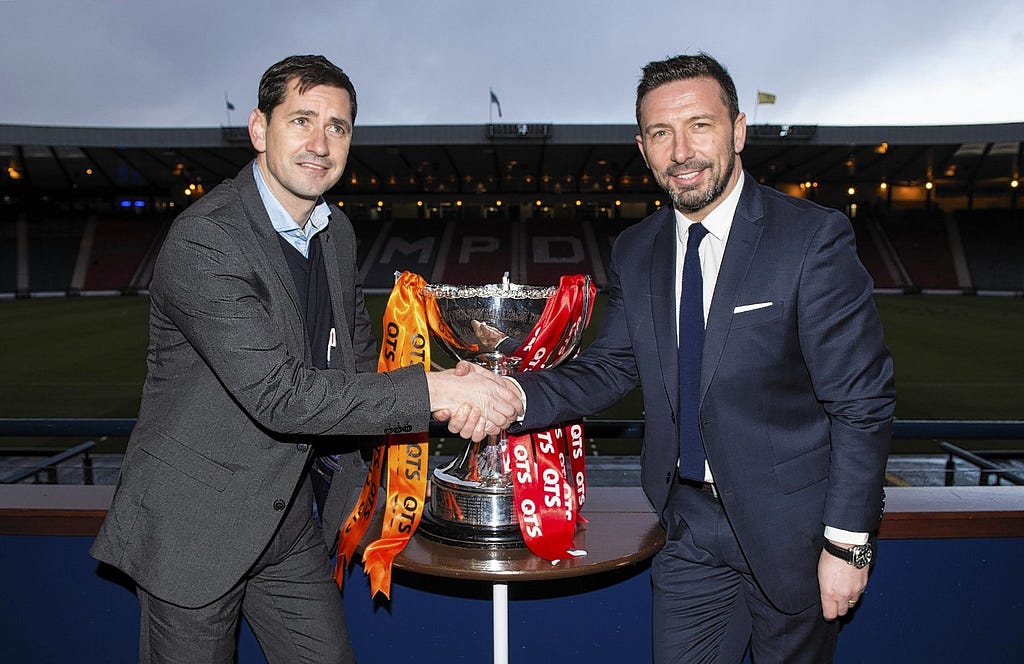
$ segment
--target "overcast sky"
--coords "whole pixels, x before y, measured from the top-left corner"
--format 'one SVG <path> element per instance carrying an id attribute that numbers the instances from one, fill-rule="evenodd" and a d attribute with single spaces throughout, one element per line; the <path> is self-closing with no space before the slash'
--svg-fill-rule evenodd
<path id="1" fill-rule="evenodd" d="M 1012 0 L 784 0 L 748 1 L 630 0 L 417 0 L 297 0 L 262 3 L 251 0 L 0 0 L 0 124 L 155 127 L 242 125 L 255 104 L 258 79 L 267 66 L 292 53 L 322 53 L 347 71 L 355 83 L 359 99 L 358 124 L 480 124 L 499 119 L 488 94 L 491 88 L 501 103 L 502 121 L 556 123 L 631 123 L 639 71 L 646 62 L 681 53 L 709 52 L 727 66 L 736 82 L 742 107 L 751 122 L 838 125 L 968 124 L 1024 121 L 1024 10 Z M 758 89 L 778 96 L 775 105 L 755 105 Z M 225 93 L 237 110 L 227 115 Z"/>

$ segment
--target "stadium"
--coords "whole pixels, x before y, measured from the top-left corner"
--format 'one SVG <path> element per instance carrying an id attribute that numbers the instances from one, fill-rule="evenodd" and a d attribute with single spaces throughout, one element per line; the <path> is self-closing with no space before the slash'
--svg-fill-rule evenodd
<path id="1" fill-rule="evenodd" d="M 358 231 L 361 272 L 367 290 L 389 289 L 395 270 L 410 269 L 437 283 L 492 283 L 506 271 L 518 283 L 547 283 L 562 273 L 587 272 L 602 286 L 608 249 L 617 232 L 665 203 L 634 143 L 635 127 L 626 125 L 490 124 L 472 125 L 358 127 L 345 175 L 327 197 L 350 217 Z M 840 127 L 793 125 L 751 125 L 743 156 L 745 169 L 765 185 L 845 211 L 854 222 L 860 256 L 881 292 L 1024 293 L 1024 240 L 1017 202 L 1024 123 L 991 125 L 900 127 Z M 253 156 L 245 127 L 201 129 L 115 129 L 0 125 L 0 158 L 7 167 L 0 177 L 0 297 L 19 297 L 54 293 L 137 292 L 146 288 L 151 263 L 166 226 L 175 214 L 223 179 L 234 176 Z"/>
<path id="2" fill-rule="evenodd" d="M 1024 542 L 1021 478 L 1022 357 L 1018 347 L 1024 328 L 1024 216 L 1018 198 L 1024 143 L 1024 123 L 984 125 L 884 126 L 750 125 L 743 155 L 744 169 L 764 185 L 844 211 L 852 221 L 860 257 L 871 276 L 898 370 L 898 433 L 889 475 L 897 506 L 885 543 L 903 566 L 879 570 L 876 587 L 910 586 L 915 601 L 937 602 L 953 586 L 970 607 L 929 622 L 910 618 L 913 602 L 871 605 L 844 629 L 875 637 L 846 640 L 838 661 L 858 661 L 884 652 L 956 662 L 934 634 L 958 629 L 971 611 L 971 641 L 986 661 L 1012 661 L 1024 647 L 1008 616 L 1021 611 L 1020 593 L 1003 604 L 991 604 Z M 116 452 L 136 411 L 145 361 L 146 294 L 154 259 L 169 225 L 180 211 L 250 162 L 253 153 L 245 127 L 157 129 L 0 125 L 0 310 L 6 379 L 0 382 L 8 457 L 41 443 L 57 458 L 56 442 L 107 436 L 93 452 Z M 346 173 L 325 198 L 350 218 L 357 233 L 359 270 L 376 322 L 397 271 L 410 270 L 434 283 L 481 284 L 500 282 L 506 272 L 515 283 L 552 284 L 563 274 L 590 273 L 601 291 L 606 284 L 610 246 L 619 232 L 667 203 L 634 144 L 634 125 L 499 124 L 357 127 Z M 73 498 L 57 507 L 26 506 L 8 494 L 0 507 L 4 563 L 71 555 L 77 560 L 57 580 L 71 586 L 86 573 L 89 597 L 70 600 L 61 618 L 72 622 L 82 606 L 122 616 L 125 591 L 95 576 L 84 558 L 82 540 L 94 530 L 103 498 Z M 592 468 L 602 473 L 602 458 L 636 455 L 635 423 L 643 418 L 634 402 L 599 416 Z M 644 606 L 644 575 L 618 573 L 610 583 L 588 582 L 564 592 L 596 598 L 589 611 L 608 613 L 612 632 L 625 595 L 631 605 Z M 480 600 L 468 583 L 442 588 L 405 577 L 389 620 L 400 624 L 407 606 L 429 611 L 432 594 L 445 593 L 446 610 L 464 619 L 480 610 L 459 606 L 459 594 Z M 18 475 L 17 483 L 86 481 L 82 452 Z M 93 433 L 71 436 L 54 418 L 112 418 Z M 558 591 L 530 588 L 520 596 L 535 621 L 544 622 L 542 604 Z M 346 592 L 346 611 L 371 630 L 372 610 L 350 606 L 366 599 L 358 592 Z M 93 616 L 94 627 L 74 642 L 91 644 L 113 630 Z M 16 595 L 40 616 L 55 609 L 24 590 Z M 240 661 L 260 661 L 258 649 L 244 637 Z M 582 653 L 599 661 L 633 661 L 611 653 Z M 973 569 L 966 561 L 980 556 L 991 562 L 986 570 Z M 104 481 L 90 460 L 89 478 L 112 485 L 116 471 Z M 30 652 L 28 635 L 13 652 Z M 25 418 L 39 418 L 31 435 Z"/>

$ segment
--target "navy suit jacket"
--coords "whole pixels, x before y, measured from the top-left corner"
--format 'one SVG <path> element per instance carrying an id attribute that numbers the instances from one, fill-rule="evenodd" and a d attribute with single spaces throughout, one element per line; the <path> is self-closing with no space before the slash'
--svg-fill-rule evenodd
<path id="1" fill-rule="evenodd" d="M 792 613 L 820 601 L 816 573 L 825 524 L 850 531 L 872 532 L 880 525 L 884 469 L 889 448 L 895 393 L 892 362 L 872 297 L 872 283 L 857 256 L 852 226 L 844 215 L 758 184 L 748 173 L 734 217 L 707 320 L 701 372 L 700 428 L 707 455 L 727 514 L 756 579 L 777 608 Z M 601 412 L 639 384 L 642 388 L 646 422 L 642 451 L 642 485 L 655 510 L 662 513 L 677 475 L 678 447 L 678 383 L 675 266 L 676 235 L 674 210 L 666 207 L 619 234 L 611 254 L 608 302 L 595 339 L 577 358 L 554 370 L 516 374 L 528 398 L 523 430 Z"/>
<path id="2" fill-rule="evenodd" d="M 124 571 L 151 594 L 183 606 L 202 606 L 225 594 L 253 564 L 271 539 L 305 474 L 318 435 L 380 435 L 388 426 L 426 432 L 430 421 L 425 371 L 416 365 L 385 374 L 376 374 L 375 345 L 356 272 L 354 231 L 345 215 L 334 209 L 329 226 L 320 235 L 338 343 L 331 370 L 315 370 L 294 282 L 279 241 L 261 199 L 249 163 L 234 180 L 224 181 L 174 220 L 157 260 L 152 278 L 148 367 L 138 420 L 130 438 L 113 503 L 90 553 Z M 334 545 L 346 500 L 362 480 L 361 475 L 348 485 L 336 478 L 322 518 L 328 549 Z M 343 475 L 359 467 L 357 450 L 346 456 Z"/>

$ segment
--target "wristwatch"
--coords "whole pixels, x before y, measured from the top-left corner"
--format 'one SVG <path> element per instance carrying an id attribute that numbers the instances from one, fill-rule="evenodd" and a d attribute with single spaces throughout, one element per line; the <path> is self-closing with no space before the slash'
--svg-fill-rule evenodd
<path id="1" fill-rule="evenodd" d="M 825 539 L 823 545 L 825 551 L 838 558 L 859 569 L 871 564 L 874 557 L 874 551 L 871 543 L 854 546 L 848 549 L 837 546 L 827 539 Z"/>

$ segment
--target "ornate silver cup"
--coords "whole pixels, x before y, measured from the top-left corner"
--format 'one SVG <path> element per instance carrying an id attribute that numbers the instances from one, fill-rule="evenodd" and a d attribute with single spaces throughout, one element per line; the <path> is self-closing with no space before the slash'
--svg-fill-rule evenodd
<path id="1" fill-rule="evenodd" d="M 524 545 L 514 510 L 512 474 L 506 464 L 508 443 L 507 433 L 503 431 L 478 443 L 469 442 L 450 464 L 435 470 L 431 478 L 431 496 L 418 530 L 434 540 L 462 546 L 512 548 Z M 427 285 L 423 294 L 428 307 L 436 306 L 442 329 L 431 329 L 432 337 L 455 359 L 473 361 L 500 375 L 507 375 L 519 368 L 520 358 L 513 356 L 528 339 L 550 299 L 558 292 L 558 288 L 511 284 L 506 273 L 502 284 L 478 286 Z M 554 367 L 573 355 L 578 348 L 589 310 L 590 280 L 587 276 L 583 319 L 569 322 L 545 358 L 529 358 L 533 369 Z"/>

